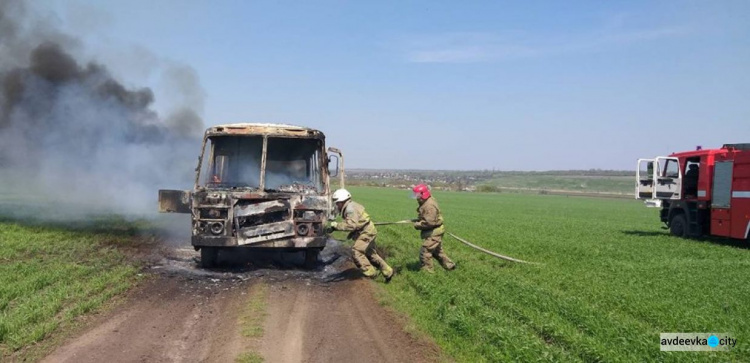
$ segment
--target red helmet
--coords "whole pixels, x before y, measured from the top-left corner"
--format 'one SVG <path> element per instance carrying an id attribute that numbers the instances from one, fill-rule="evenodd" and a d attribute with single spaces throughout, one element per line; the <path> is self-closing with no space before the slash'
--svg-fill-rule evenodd
<path id="1" fill-rule="evenodd" d="M 427 185 L 423 184 L 419 184 L 415 186 L 414 186 L 412 190 L 416 198 L 426 199 L 430 198 L 431 194 L 429 189 Z"/>

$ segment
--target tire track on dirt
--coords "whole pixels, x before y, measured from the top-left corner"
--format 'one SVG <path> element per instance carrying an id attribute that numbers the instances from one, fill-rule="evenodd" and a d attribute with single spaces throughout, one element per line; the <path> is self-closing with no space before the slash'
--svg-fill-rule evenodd
<path id="1" fill-rule="evenodd" d="M 261 350 L 266 361 L 287 363 L 298 362 L 432 362 L 438 359 L 439 351 L 434 344 L 420 341 L 404 332 L 402 322 L 392 313 L 384 309 L 373 297 L 372 287 L 367 280 L 348 280 L 322 286 L 306 283 L 302 281 L 291 281 L 271 287 L 270 300 L 272 304 L 269 308 Z"/>
<path id="2" fill-rule="evenodd" d="M 237 303 L 242 300 L 241 292 L 244 284 L 229 286 L 211 286 L 182 278 L 158 277 L 133 293 L 125 304 L 103 317 L 100 323 L 56 350 L 41 362 L 133 362 L 137 361 L 160 362 L 232 361 L 241 347 L 235 343 L 236 348 L 222 349 L 221 354 L 211 355 L 216 351 L 212 337 L 222 336 L 225 343 L 240 339 L 237 327 Z"/>
<path id="3" fill-rule="evenodd" d="M 119 307 L 92 320 L 90 327 L 78 336 L 72 338 L 45 358 L 42 362 L 232 362 L 244 353 L 260 352 L 266 362 L 433 362 L 440 357 L 439 349 L 432 343 L 416 339 L 403 331 L 403 320 L 381 306 L 373 297 L 373 283 L 362 279 L 348 259 L 336 257 L 347 253 L 336 250 L 324 255 L 319 269 L 312 271 L 302 271 L 288 266 L 283 269 L 248 267 L 219 270 L 199 270 L 192 251 L 181 249 L 151 268 L 151 279 L 130 293 Z M 258 283 L 267 285 L 265 320 L 258 321 L 263 327 L 263 338 L 243 337 L 242 332 L 242 315 L 254 294 Z M 343 249 L 340 245 L 332 244 L 334 248 Z"/>

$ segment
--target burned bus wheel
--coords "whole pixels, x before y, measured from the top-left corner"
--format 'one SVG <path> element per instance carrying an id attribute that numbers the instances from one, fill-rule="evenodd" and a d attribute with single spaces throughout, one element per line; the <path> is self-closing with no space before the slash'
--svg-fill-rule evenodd
<path id="1" fill-rule="evenodd" d="M 211 268 L 216 266 L 218 257 L 218 248 L 214 247 L 201 247 L 201 267 L 206 268 Z"/>
<path id="2" fill-rule="evenodd" d="M 319 253 L 320 253 L 320 250 L 316 248 L 312 249 L 311 247 L 311 249 L 307 249 L 305 252 L 305 268 L 311 269 L 315 267 L 317 265 Z"/>
<path id="3" fill-rule="evenodd" d="M 676 214 L 672 219 L 670 223 L 670 231 L 672 235 L 680 237 L 687 237 L 687 223 L 684 214 Z"/>

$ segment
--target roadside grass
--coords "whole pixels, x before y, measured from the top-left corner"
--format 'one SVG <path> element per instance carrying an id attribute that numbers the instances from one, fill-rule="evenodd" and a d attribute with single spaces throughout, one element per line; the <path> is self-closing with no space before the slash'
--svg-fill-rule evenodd
<path id="1" fill-rule="evenodd" d="M 389 285 L 380 285 L 388 304 L 410 316 L 418 328 L 432 336 L 445 352 L 461 362 L 526 361 L 596 361 L 619 362 L 644 361 L 750 361 L 750 283 L 750 244 L 746 241 L 708 240 L 690 240 L 673 237 L 661 228 L 657 210 L 645 208 L 639 201 L 535 195 L 435 192 L 445 217 L 448 230 L 481 246 L 502 254 L 542 264 L 538 266 L 516 264 L 497 259 L 464 246 L 446 235 L 443 242 L 447 252 L 459 265 L 456 271 L 448 272 L 438 268 L 434 275 L 417 272 L 420 240 L 417 232 L 409 225 L 379 226 L 378 246 L 398 273 Z M 408 191 L 377 188 L 351 188 L 354 199 L 362 203 L 375 221 L 392 221 L 415 217 L 416 202 L 408 197 Z M 729 352 L 660 352 L 658 339 L 661 332 L 728 332 L 738 339 L 738 345 Z"/>
<path id="2" fill-rule="evenodd" d="M 117 217 L 102 217 L 79 223 L 48 222 L 0 217 L 0 361 L 20 351 L 23 359 L 23 351 L 56 332 L 71 326 L 77 317 L 96 311 L 117 295 L 127 290 L 135 281 L 138 267 L 117 248 L 131 245 L 142 222 L 130 222 Z"/>

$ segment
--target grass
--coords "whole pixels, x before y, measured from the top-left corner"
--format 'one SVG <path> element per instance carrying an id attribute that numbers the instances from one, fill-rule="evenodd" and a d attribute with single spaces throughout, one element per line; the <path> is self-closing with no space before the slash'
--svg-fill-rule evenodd
<path id="1" fill-rule="evenodd" d="M 541 190 L 553 190 L 583 192 L 629 194 L 633 194 L 635 176 L 591 176 L 569 175 L 507 175 L 499 177 L 481 184 L 496 187 Z"/>
<path id="2" fill-rule="evenodd" d="M 131 244 L 134 228 L 132 224 L 118 219 L 109 219 L 109 229 L 104 228 L 105 219 L 70 225 L 57 224 L 47 225 L 26 221 L 22 223 L 6 219 L 0 219 L 0 360 L 41 341 L 55 332 L 70 326 L 78 316 L 96 311 L 112 298 L 128 289 L 135 280 L 137 269 L 116 247 Z"/>
<path id="3" fill-rule="evenodd" d="M 604 361 L 608 362 L 750 360 L 750 283 L 750 253 L 747 242 L 685 240 L 671 236 L 659 227 L 658 211 L 631 200 L 581 198 L 558 196 L 436 192 L 449 231 L 496 252 L 529 261 L 540 262 L 541 266 L 520 265 L 496 259 L 469 248 L 446 236 L 443 247 L 459 266 L 453 273 L 438 269 L 434 275 L 417 272 L 420 241 L 417 232 L 408 225 L 379 226 L 378 246 L 399 273 L 389 285 L 381 285 L 388 304 L 410 316 L 419 328 L 433 337 L 445 352 L 462 362 L 529 361 Z M 362 203 L 376 222 L 416 217 L 416 202 L 408 198 L 408 191 L 370 188 L 352 188 L 354 199 Z M 738 339 L 738 346 L 729 353 L 659 352 L 660 332 L 728 332 Z"/>
<path id="4" fill-rule="evenodd" d="M 246 304 L 242 308 L 239 319 L 240 332 L 243 337 L 248 338 L 259 338 L 263 336 L 264 332 L 263 324 L 267 315 L 267 309 L 269 293 L 268 285 L 261 281 L 251 286 L 248 293 L 249 298 Z M 250 344 L 247 351 L 242 353 L 236 357 L 235 362 L 240 363 L 260 363 L 264 361 L 263 357 L 253 349 L 255 344 Z"/>
<path id="5" fill-rule="evenodd" d="M 235 360 L 236 363 L 260 363 L 264 362 L 264 359 L 258 353 L 254 352 L 246 352 L 248 353 L 243 353 L 238 356 Z"/>
<path id="6" fill-rule="evenodd" d="M 266 315 L 266 311 L 268 296 L 269 295 L 268 286 L 262 282 L 258 282 L 251 287 L 249 293 L 249 300 L 243 308 L 243 310 L 240 316 L 241 335 L 248 338 L 255 338 L 263 336 L 263 325 Z"/>

